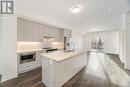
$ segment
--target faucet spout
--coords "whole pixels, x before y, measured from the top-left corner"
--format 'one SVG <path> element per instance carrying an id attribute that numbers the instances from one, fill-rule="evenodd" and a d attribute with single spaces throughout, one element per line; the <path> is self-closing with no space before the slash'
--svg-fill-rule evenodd
<path id="1" fill-rule="evenodd" d="M 75 50 L 75 46 L 74 42 L 70 42 L 70 50 L 74 50 L 73 51 Z"/>

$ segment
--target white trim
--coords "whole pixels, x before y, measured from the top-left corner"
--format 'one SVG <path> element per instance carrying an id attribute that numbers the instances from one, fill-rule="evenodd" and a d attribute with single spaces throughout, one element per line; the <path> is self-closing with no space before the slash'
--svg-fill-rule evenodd
<path id="1" fill-rule="evenodd" d="M 35 69 L 42 67 L 42 65 L 38 66 L 36 66 L 32 68 L 24 70 L 25 71 L 19 71 L 18 74 L 21 74 Z"/>

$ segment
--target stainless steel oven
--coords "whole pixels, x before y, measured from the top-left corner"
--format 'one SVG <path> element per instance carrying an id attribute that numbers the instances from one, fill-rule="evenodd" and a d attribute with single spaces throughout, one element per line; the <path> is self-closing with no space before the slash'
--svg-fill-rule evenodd
<path id="1" fill-rule="evenodd" d="M 22 53 L 24 54 L 20 54 L 20 64 L 29 62 L 37 60 L 36 59 L 36 53 Z"/>

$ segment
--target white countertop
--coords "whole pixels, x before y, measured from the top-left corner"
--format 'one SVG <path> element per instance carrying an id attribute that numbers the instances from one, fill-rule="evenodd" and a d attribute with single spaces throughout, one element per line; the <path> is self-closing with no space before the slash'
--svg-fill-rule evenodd
<path id="1" fill-rule="evenodd" d="M 18 55 L 19 54 L 22 53 L 26 53 L 35 52 L 39 52 L 44 50 L 42 49 L 26 49 L 22 50 L 17 50 Z"/>
<path id="2" fill-rule="evenodd" d="M 57 51 L 50 53 L 45 53 L 41 54 L 41 56 L 49 58 L 58 62 L 65 60 L 74 56 L 78 55 L 82 53 L 87 52 L 87 50 L 74 50 L 76 51 L 69 52 Z"/>

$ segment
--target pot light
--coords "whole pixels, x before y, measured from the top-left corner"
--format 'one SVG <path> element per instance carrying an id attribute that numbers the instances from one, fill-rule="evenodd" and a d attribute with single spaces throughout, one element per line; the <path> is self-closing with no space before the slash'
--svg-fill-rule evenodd
<path id="1" fill-rule="evenodd" d="M 81 11 L 81 6 L 79 5 L 75 6 L 72 6 L 71 10 L 73 13 L 77 13 Z"/>
<path id="2" fill-rule="evenodd" d="M 108 12 L 109 10 L 111 13 L 112 9 L 113 8 L 108 8 Z"/>

